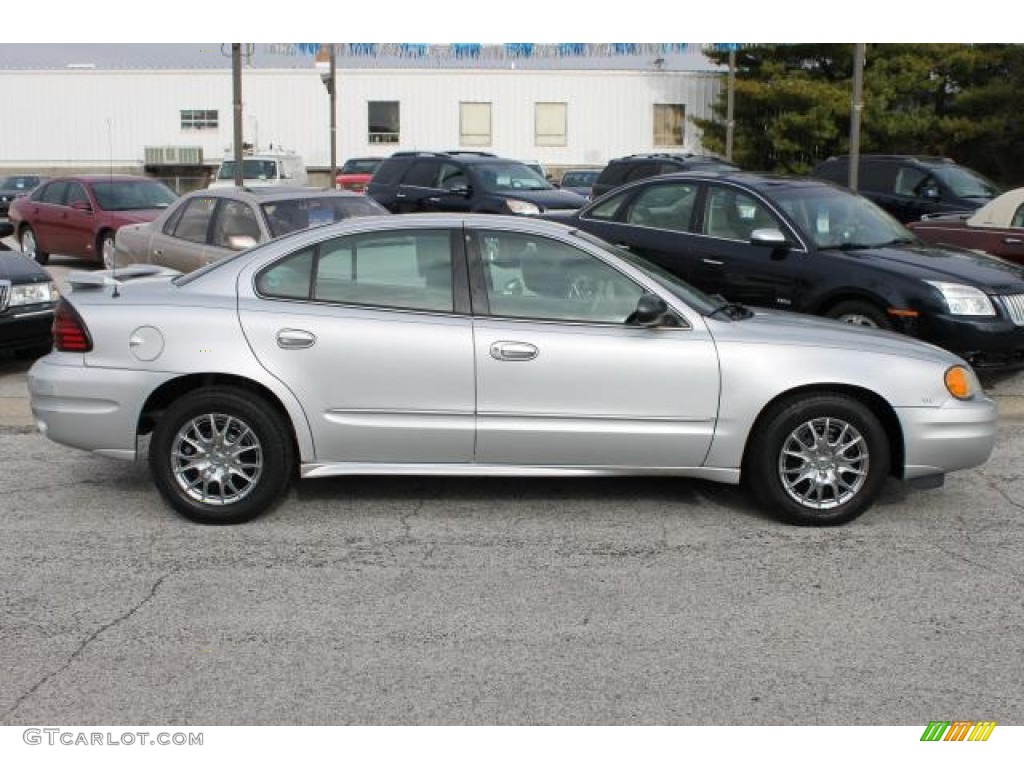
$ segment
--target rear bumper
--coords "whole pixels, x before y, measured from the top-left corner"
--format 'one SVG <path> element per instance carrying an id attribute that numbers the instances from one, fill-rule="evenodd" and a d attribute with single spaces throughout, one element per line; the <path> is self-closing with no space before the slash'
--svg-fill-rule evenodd
<path id="1" fill-rule="evenodd" d="M 37 361 L 29 371 L 27 379 L 31 409 L 41 432 L 55 442 L 107 456 L 130 459 L 135 458 L 138 421 L 145 401 L 153 391 L 172 376 L 166 373 L 89 368 L 81 364 L 81 355 L 65 353 L 52 353 Z"/>
<path id="2" fill-rule="evenodd" d="M 904 480 L 925 477 L 977 466 L 987 461 L 995 445 L 998 427 L 997 404 L 992 400 L 984 396 L 976 401 L 952 403 L 940 408 L 896 408 L 897 414 L 903 428 L 904 442 Z"/>

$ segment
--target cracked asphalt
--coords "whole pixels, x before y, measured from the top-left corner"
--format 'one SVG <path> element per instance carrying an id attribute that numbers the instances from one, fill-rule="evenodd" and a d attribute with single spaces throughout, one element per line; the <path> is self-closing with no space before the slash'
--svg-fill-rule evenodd
<path id="1" fill-rule="evenodd" d="M 918 725 L 941 717 L 1024 724 L 1024 600 L 1024 543 L 1021 421 L 1006 420 L 993 458 L 979 469 L 951 474 L 944 488 L 914 492 L 893 481 L 875 508 L 845 528 L 817 530 L 784 526 L 767 517 L 736 488 L 674 479 L 521 479 L 354 478 L 305 481 L 276 510 L 244 527 L 198 527 L 178 517 L 158 499 L 145 466 L 105 459 L 58 446 L 12 418 L 0 432 L 0 724 L 151 725 L 305 724 L 809 724 Z M 0 399 L 11 398 L 25 364 L 0 360 Z"/>

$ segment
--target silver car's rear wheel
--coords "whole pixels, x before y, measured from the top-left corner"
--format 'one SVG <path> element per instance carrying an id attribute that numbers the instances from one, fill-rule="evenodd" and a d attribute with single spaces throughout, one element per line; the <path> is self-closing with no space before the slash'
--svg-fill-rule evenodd
<path id="1" fill-rule="evenodd" d="M 150 463 L 155 483 L 163 496 L 181 514 L 197 522 L 215 524 L 240 523 L 255 517 L 273 505 L 285 491 L 293 476 L 295 463 L 294 443 L 287 421 L 274 405 L 256 394 L 228 387 L 210 387 L 197 390 L 171 403 L 156 423 L 150 445 Z"/>
<path id="2" fill-rule="evenodd" d="M 261 444 L 255 433 L 244 421 L 231 415 L 222 413 L 209 413 L 192 418 L 176 434 L 171 458 L 173 475 L 180 489 L 188 496 L 199 503 L 220 506 L 234 504 L 248 496 L 257 486 L 263 467 L 263 452 Z"/>
<path id="3" fill-rule="evenodd" d="M 743 464 L 743 479 L 772 513 L 789 522 L 804 525 L 833 525 L 847 522 L 865 511 L 875 500 L 889 473 L 891 452 L 888 435 L 880 420 L 866 404 L 847 394 L 824 392 L 794 396 L 777 402 L 760 417 L 751 434 Z"/>

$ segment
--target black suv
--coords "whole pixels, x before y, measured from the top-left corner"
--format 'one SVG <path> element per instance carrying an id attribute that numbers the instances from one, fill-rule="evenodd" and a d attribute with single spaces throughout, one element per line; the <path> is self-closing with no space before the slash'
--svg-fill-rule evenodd
<path id="1" fill-rule="evenodd" d="M 687 171 L 733 171 L 740 170 L 737 166 L 719 157 L 707 155 L 660 153 L 630 155 L 612 160 L 601 172 L 592 186 L 590 198 L 596 199 L 608 191 L 624 184 L 652 176 Z"/>
<path id="2" fill-rule="evenodd" d="M 974 210 L 980 207 L 999 194 L 1001 190 L 995 184 L 974 171 L 944 157 L 905 155 L 868 155 L 860 155 L 858 167 L 858 191 L 904 223 L 921 219 L 925 215 Z M 848 183 L 850 160 L 848 154 L 829 158 L 814 168 L 810 175 L 844 185 Z"/>
<path id="3" fill-rule="evenodd" d="M 571 210 L 580 208 L 587 201 L 581 195 L 556 188 L 524 163 L 483 152 L 450 151 L 446 152 L 398 152 L 383 161 L 374 174 L 365 193 L 394 213 L 428 212 L 495 213 L 502 214 L 536 215 L 549 210 Z"/>
<path id="4" fill-rule="evenodd" d="M 979 369 L 1024 368 L 1024 267 L 964 249 L 927 245 L 865 198 L 824 180 L 745 173 L 685 173 L 649 178 L 614 190 L 573 215 L 543 217 L 579 228 L 645 258 L 709 294 L 719 294 L 733 302 L 820 315 L 856 324 L 907 333 L 957 353 Z"/>

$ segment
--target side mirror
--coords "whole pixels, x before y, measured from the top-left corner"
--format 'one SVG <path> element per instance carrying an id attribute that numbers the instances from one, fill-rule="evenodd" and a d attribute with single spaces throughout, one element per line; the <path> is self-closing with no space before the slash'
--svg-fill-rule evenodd
<path id="1" fill-rule="evenodd" d="M 70 203 L 70 207 L 75 210 L 81 211 L 92 212 L 92 205 L 87 201 L 77 200 Z"/>
<path id="2" fill-rule="evenodd" d="M 640 296 L 636 309 L 626 320 L 627 324 L 649 327 L 654 327 L 664 324 L 668 316 L 669 310 L 667 305 L 661 297 L 650 293 L 645 293 Z"/>
<path id="3" fill-rule="evenodd" d="M 749 242 L 754 245 L 770 247 L 773 249 L 784 249 L 791 244 L 780 230 L 773 228 L 765 228 L 763 229 L 756 229 L 751 232 Z"/>
<path id="4" fill-rule="evenodd" d="M 257 244 L 256 238 L 248 235 L 235 235 L 227 237 L 228 247 L 232 250 L 241 251 L 254 246 Z"/>
<path id="5" fill-rule="evenodd" d="M 921 189 L 920 196 L 929 200 L 937 200 L 941 197 L 939 189 L 937 187 L 929 186 Z"/>

